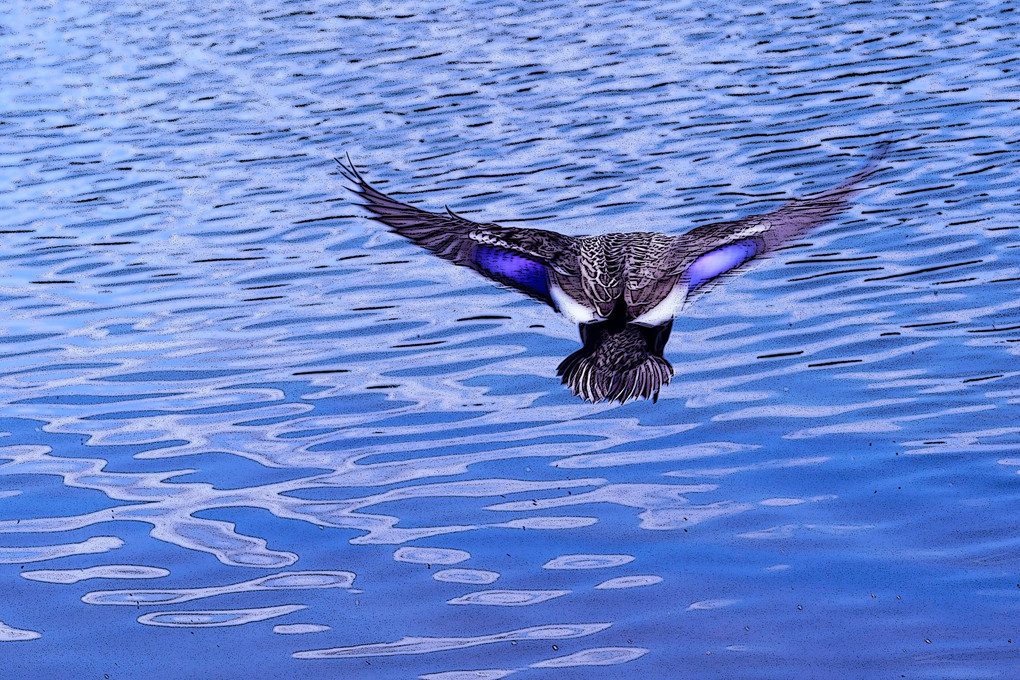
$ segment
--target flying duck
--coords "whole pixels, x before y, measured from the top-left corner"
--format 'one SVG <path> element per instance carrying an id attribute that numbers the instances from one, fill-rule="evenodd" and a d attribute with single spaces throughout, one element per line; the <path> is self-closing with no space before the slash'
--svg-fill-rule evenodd
<path id="1" fill-rule="evenodd" d="M 447 209 L 445 213 L 430 212 L 401 202 L 371 187 L 350 160 L 336 160 L 350 190 L 364 200 L 359 205 L 398 234 L 441 257 L 546 304 L 578 325 L 583 347 L 563 360 L 556 372 L 575 395 L 592 402 L 656 398 L 675 373 L 663 354 L 676 315 L 693 294 L 703 292 L 712 284 L 805 233 L 841 212 L 866 179 L 875 173 L 884 145 L 862 170 L 834 188 L 807 198 L 794 199 L 772 212 L 700 226 L 678 236 L 648 232 L 613 233 L 579 238 L 551 231 L 473 222 Z"/>

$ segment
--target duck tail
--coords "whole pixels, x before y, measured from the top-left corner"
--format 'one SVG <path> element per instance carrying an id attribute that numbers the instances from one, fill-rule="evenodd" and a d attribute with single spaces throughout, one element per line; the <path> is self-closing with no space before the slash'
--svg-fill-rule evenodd
<path id="1" fill-rule="evenodd" d="M 662 355 L 662 342 L 658 342 L 658 334 L 640 326 L 629 324 L 620 329 L 598 328 L 582 329 L 585 346 L 567 357 L 558 367 L 557 373 L 574 394 L 590 402 L 613 401 L 625 402 L 631 399 L 657 399 L 661 387 L 669 383 L 674 373 L 672 366 Z"/>

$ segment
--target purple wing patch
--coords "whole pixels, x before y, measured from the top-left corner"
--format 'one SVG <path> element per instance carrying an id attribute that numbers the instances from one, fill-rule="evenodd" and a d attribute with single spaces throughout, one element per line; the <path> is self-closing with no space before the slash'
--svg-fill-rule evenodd
<path id="1" fill-rule="evenodd" d="M 547 270 L 544 265 L 507 250 L 486 246 L 478 246 L 473 255 L 474 261 L 482 272 L 503 283 L 511 285 L 528 294 L 543 300 L 549 301 L 549 287 Z"/>
<path id="2" fill-rule="evenodd" d="M 764 249 L 763 244 L 754 238 L 721 247 L 711 251 L 699 257 L 685 272 L 690 293 L 709 281 L 743 264 L 757 255 Z"/>

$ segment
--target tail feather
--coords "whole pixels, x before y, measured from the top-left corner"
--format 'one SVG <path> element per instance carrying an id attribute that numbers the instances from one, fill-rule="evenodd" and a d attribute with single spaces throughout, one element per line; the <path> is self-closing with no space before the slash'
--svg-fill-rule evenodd
<path id="1" fill-rule="evenodd" d="M 645 335 L 632 324 L 618 330 L 600 330 L 594 340 L 569 356 L 559 365 L 557 372 L 575 395 L 593 403 L 604 401 L 618 401 L 622 403 L 632 399 L 657 399 L 661 387 L 669 383 L 674 373 L 672 365 L 649 345 Z"/>

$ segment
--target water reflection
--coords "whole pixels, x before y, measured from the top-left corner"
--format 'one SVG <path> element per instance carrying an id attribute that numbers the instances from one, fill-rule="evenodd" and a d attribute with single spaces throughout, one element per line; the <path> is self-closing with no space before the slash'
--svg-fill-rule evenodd
<path id="1" fill-rule="evenodd" d="M 0 621 L 0 642 L 8 642 L 25 641 L 37 639 L 41 636 L 40 632 L 15 628 Z"/>
<path id="2" fill-rule="evenodd" d="M 158 604 L 162 605 L 175 604 L 227 594 L 251 592 L 263 590 L 331 588 L 351 588 L 355 575 L 351 572 L 283 572 L 225 586 L 184 589 L 149 590 L 139 589 L 88 592 L 82 597 L 82 601 L 89 604 L 104 605 L 125 605 L 134 606 Z"/>
<path id="3" fill-rule="evenodd" d="M 593 588 L 600 589 L 620 589 L 638 587 L 656 584 L 662 582 L 663 577 L 655 575 L 639 575 L 635 576 L 623 576 L 610 579 L 598 584 Z"/>
<path id="4" fill-rule="evenodd" d="M 528 606 L 570 594 L 570 590 L 488 590 L 470 593 L 447 601 L 448 604 L 455 605 L 516 606 Z"/>
<path id="5" fill-rule="evenodd" d="M 323 632 L 330 630 L 330 626 L 315 624 L 280 624 L 273 627 L 273 632 L 277 634 L 286 635 L 296 635 Z"/>
<path id="6" fill-rule="evenodd" d="M 165 577 L 171 573 L 168 569 L 135 565 L 101 565 L 94 567 L 83 569 L 49 570 L 33 570 L 21 572 L 22 578 L 40 582 L 70 584 L 89 579 L 149 579 Z"/>
<path id="7" fill-rule="evenodd" d="M 481 636 L 456 638 L 406 637 L 396 642 L 304 651 L 295 653 L 294 657 L 308 659 L 366 657 L 423 654 L 505 642 L 545 640 L 562 640 L 589 636 L 609 628 L 611 624 L 599 623 L 597 624 L 562 624 L 538 626 Z"/>
<path id="8" fill-rule="evenodd" d="M 434 573 L 433 578 L 438 581 L 457 583 L 480 585 L 486 585 L 492 583 L 498 579 L 500 574 L 491 571 L 471 569 L 445 569 Z"/>
<path id="9" fill-rule="evenodd" d="M 650 651 L 646 648 L 620 647 L 605 647 L 588 649 L 568 655 L 552 658 L 530 665 L 534 668 L 563 668 L 581 666 L 602 666 L 619 664 L 629 662 L 641 657 Z"/>
<path id="10" fill-rule="evenodd" d="M 280 606 L 230 610 L 214 610 L 171 612 L 156 612 L 140 615 L 137 620 L 141 624 L 153 626 L 199 628 L 233 626 L 238 626 L 266 620 L 286 615 L 306 608 L 306 605 L 284 605 Z"/>

